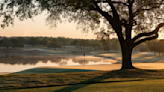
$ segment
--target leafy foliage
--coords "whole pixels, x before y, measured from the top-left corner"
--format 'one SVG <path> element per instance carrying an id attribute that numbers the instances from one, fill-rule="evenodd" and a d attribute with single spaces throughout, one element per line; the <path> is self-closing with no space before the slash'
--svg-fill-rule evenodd
<path id="1" fill-rule="evenodd" d="M 79 41 L 78 40 L 77 46 L 80 46 L 82 48 L 83 46 L 83 48 L 91 46 L 90 45 L 90 44 L 89 40 L 85 40 L 83 39 Z"/>
<path id="2" fill-rule="evenodd" d="M 90 44 L 92 48 L 97 49 L 102 49 L 102 45 L 100 41 L 92 41 L 91 44 Z"/>
<path id="3" fill-rule="evenodd" d="M 38 44 L 40 40 L 39 38 L 35 37 L 30 37 L 28 40 L 28 44 L 34 46 Z"/>
<path id="4" fill-rule="evenodd" d="M 11 41 L 9 40 L 11 39 L 6 38 L 4 39 L 3 40 L 2 46 L 8 48 L 12 46 L 13 45 Z"/>
<path id="5" fill-rule="evenodd" d="M 118 39 L 114 38 L 110 40 L 110 47 L 112 50 L 119 51 L 120 49 L 120 45 Z"/>
<path id="6" fill-rule="evenodd" d="M 42 39 L 40 39 L 42 40 L 38 43 L 41 44 L 45 46 L 48 45 L 49 41 L 50 40 L 46 37 Z"/>
<path id="7" fill-rule="evenodd" d="M 147 42 L 147 45 L 150 51 L 154 52 L 158 52 L 159 54 L 164 52 L 164 47 L 163 49 L 164 45 L 164 40 L 155 40 Z"/>
<path id="8" fill-rule="evenodd" d="M 1 44 L 3 44 L 3 40 L 0 40 L 0 47 L 4 46 Z"/>
<path id="9" fill-rule="evenodd" d="M 0 41 L 0 47 L 4 47 L 9 48 L 9 47 L 16 48 L 20 48 L 24 47 L 24 45 L 21 40 L 20 40 L 17 38 L 5 38 L 1 40 Z"/>
<path id="10" fill-rule="evenodd" d="M 74 45 L 76 46 L 78 43 L 78 41 L 79 40 L 75 39 L 69 44 Z"/>
<path id="11" fill-rule="evenodd" d="M 58 40 L 54 39 L 52 40 L 51 40 L 47 47 L 54 48 L 54 49 L 58 48 L 62 48 L 62 45 Z"/>
<path id="12" fill-rule="evenodd" d="M 24 47 L 23 43 L 21 41 L 17 39 L 10 39 L 12 43 L 12 47 L 14 48 L 18 47 L 19 48 L 20 47 Z"/>
<path id="13" fill-rule="evenodd" d="M 68 45 L 69 44 L 69 40 L 67 38 L 63 37 L 59 37 L 57 38 L 58 40 L 64 47 L 65 49 L 65 45 Z"/>

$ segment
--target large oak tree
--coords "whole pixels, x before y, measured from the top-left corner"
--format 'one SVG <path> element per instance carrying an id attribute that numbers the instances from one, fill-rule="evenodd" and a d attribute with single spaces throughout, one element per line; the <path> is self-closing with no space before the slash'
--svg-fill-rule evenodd
<path id="1" fill-rule="evenodd" d="M 101 29 L 107 29 L 107 31 L 114 31 L 117 35 L 121 46 L 122 52 L 122 69 L 132 69 L 136 67 L 133 67 L 131 59 L 132 49 L 139 44 L 148 40 L 156 39 L 158 36 L 159 29 L 164 25 L 163 20 L 164 6 L 163 4 L 164 0 L 1 0 L 0 9 L 0 16 L 4 18 L 2 22 L 1 27 L 5 28 L 6 27 L 10 25 L 8 24 L 14 24 L 14 20 L 16 17 L 22 20 L 29 18 L 32 18 L 44 12 L 47 14 L 46 22 L 52 27 L 56 27 L 57 23 L 59 23 L 65 19 L 68 19 L 69 21 L 73 21 L 77 23 L 79 28 L 86 32 L 91 29 L 92 30 L 97 31 Z M 136 33 L 134 37 L 133 38 L 132 33 L 134 32 Z"/>

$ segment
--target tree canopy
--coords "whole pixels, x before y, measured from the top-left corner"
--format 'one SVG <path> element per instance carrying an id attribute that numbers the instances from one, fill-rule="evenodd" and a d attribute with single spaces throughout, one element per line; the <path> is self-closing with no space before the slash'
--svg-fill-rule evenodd
<path id="1" fill-rule="evenodd" d="M 13 45 L 11 41 L 9 40 L 11 39 L 6 38 L 4 39 L 3 40 L 2 46 L 8 48 Z"/>
<path id="2" fill-rule="evenodd" d="M 56 49 L 57 48 L 62 48 L 62 44 L 57 40 L 56 39 L 52 39 L 48 45 L 47 47 L 48 47 L 52 48 L 50 47 L 54 48 L 55 51 Z"/>
<path id="3" fill-rule="evenodd" d="M 110 31 L 111 32 L 115 32 L 118 37 L 120 45 L 121 45 L 122 55 L 123 60 L 122 63 L 122 69 L 130 69 L 134 68 L 132 65 L 131 56 L 133 48 L 139 44 L 148 40 L 156 39 L 158 36 L 159 29 L 164 26 L 163 19 L 164 19 L 163 15 L 164 11 L 163 6 L 164 8 L 164 0 L 1 0 L 0 9 L 0 14 L 2 18 L 3 16 L 3 21 L 1 25 L 2 29 L 9 26 L 9 24 L 14 24 L 14 20 L 16 17 L 22 20 L 29 18 L 32 18 L 44 12 L 46 12 L 47 16 L 46 20 L 47 24 L 51 26 L 52 27 L 56 27 L 58 23 L 64 21 L 63 17 L 69 21 L 73 21 L 77 23 L 79 28 L 86 32 L 91 29 L 91 30 L 98 31 L 105 30 L 104 33 L 105 34 Z M 132 33 L 133 32 L 137 33 L 136 34 L 133 38 Z"/>
<path id="4" fill-rule="evenodd" d="M 146 43 L 150 51 L 155 52 L 153 53 L 158 52 L 159 54 L 159 56 L 161 52 L 162 54 L 164 51 L 164 47 L 163 49 L 164 45 L 164 40 L 153 40 L 151 41 L 150 41 Z"/>
<path id="5" fill-rule="evenodd" d="M 28 40 L 28 44 L 32 45 L 33 46 L 37 45 L 39 43 L 40 39 L 36 37 L 30 37 Z"/>

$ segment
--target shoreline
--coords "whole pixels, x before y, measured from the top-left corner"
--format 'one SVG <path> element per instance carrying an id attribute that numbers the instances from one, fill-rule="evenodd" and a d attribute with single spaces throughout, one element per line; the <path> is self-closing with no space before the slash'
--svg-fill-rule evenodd
<path id="1" fill-rule="evenodd" d="M 107 64 L 97 65 L 93 65 L 79 66 L 47 66 L 37 67 L 40 68 L 57 68 L 72 69 L 84 69 L 97 70 L 101 70 L 105 71 L 112 70 L 117 70 L 121 69 L 121 65 L 123 64 L 117 63 L 115 64 Z M 133 66 L 137 67 L 135 68 L 144 69 L 153 69 L 151 70 L 155 69 L 160 70 L 160 69 L 164 69 L 164 63 L 133 63 Z"/>
<path id="2" fill-rule="evenodd" d="M 93 65 L 79 66 L 49 66 L 35 67 L 38 68 L 53 68 L 56 69 L 54 68 L 69 69 L 84 69 L 95 70 L 106 71 L 117 70 L 121 69 L 121 65 L 123 64 L 103 64 L 101 65 Z M 164 69 L 164 63 L 133 63 L 133 64 L 136 68 L 143 69 L 157 70 L 161 70 Z M 0 75 L 6 75 L 14 73 L 15 72 L 4 72 L 0 73 Z"/>
<path id="3" fill-rule="evenodd" d="M 6 75 L 14 73 L 12 72 L 4 72 L 0 73 L 0 75 Z"/>
<path id="4" fill-rule="evenodd" d="M 119 61 L 121 61 L 119 57 L 121 56 L 119 55 L 118 57 L 116 53 L 116 55 L 101 55 L 104 54 L 108 54 L 108 52 L 98 52 L 95 51 L 91 52 L 88 54 L 96 57 L 101 57 L 110 59 L 115 60 L 118 62 L 110 62 L 113 64 L 107 64 L 93 65 L 89 65 L 81 66 L 83 65 L 75 66 L 46 66 L 34 67 L 37 68 L 57 68 L 72 69 L 84 69 L 97 70 L 108 71 L 113 70 L 117 70 L 121 69 L 121 65 L 122 65 Z M 140 57 L 134 54 L 134 58 L 135 58 L 137 59 L 135 60 L 139 62 L 133 62 L 133 64 L 136 68 L 143 69 L 164 69 L 164 63 L 162 62 L 156 62 L 158 63 L 150 61 L 150 63 L 145 62 L 145 61 L 149 61 L 149 59 L 145 60 L 142 60 L 142 57 L 140 60 Z M 6 75 L 14 73 L 15 72 L 0 72 L 0 75 Z M 51 55 L 47 55 L 50 57 L 51 57 Z M 53 52 L 54 55 L 58 53 L 56 53 L 54 54 Z M 60 52 L 61 56 L 63 53 L 61 54 Z M 141 56 L 144 57 L 144 55 Z M 69 53 L 64 53 L 67 54 Z M 109 54 L 111 54 L 110 52 Z M 163 60 L 162 58 L 161 60 Z"/>

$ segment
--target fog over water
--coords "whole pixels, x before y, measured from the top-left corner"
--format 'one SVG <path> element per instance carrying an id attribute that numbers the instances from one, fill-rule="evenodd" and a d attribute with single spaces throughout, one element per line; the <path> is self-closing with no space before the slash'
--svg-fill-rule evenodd
<path id="1" fill-rule="evenodd" d="M 23 70 L 32 68 L 36 67 L 45 66 L 81 66 L 90 65 L 107 64 L 111 64 L 111 61 L 113 60 L 109 59 L 100 57 L 88 56 L 83 57 L 85 56 L 73 55 L 53 55 L 49 56 L 22 56 L 18 57 L 20 56 L 12 57 L 1 57 L 0 60 L 0 72 L 15 72 Z"/>

